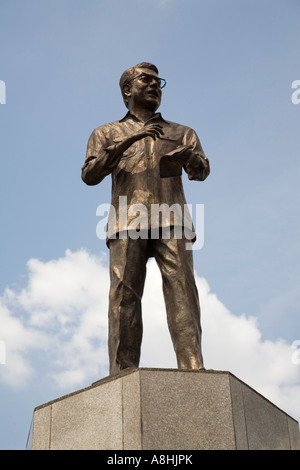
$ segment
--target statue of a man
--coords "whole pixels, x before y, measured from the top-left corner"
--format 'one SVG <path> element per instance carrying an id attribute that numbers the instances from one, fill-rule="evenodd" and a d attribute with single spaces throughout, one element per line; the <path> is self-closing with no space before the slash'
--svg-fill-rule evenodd
<path id="1" fill-rule="evenodd" d="M 187 237 L 183 218 L 176 215 L 176 211 L 186 211 L 186 204 L 181 178 L 182 166 L 191 180 L 203 181 L 210 174 L 209 162 L 204 153 L 196 133 L 191 128 L 165 120 L 157 110 L 161 103 L 162 89 L 166 82 L 158 76 L 158 69 L 152 64 L 143 62 L 125 71 L 119 80 L 124 103 L 129 110 L 123 119 L 96 128 L 89 138 L 85 162 L 82 169 L 82 179 L 88 185 L 97 185 L 110 173 L 112 178 L 112 215 L 108 222 L 107 244 L 110 251 L 109 335 L 108 342 L 110 366 L 110 374 L 114 375 L 127 368 L 139 366 L 142 335 L 142 320 L 141 303 L 146 273 L 146 264 L 149 257 L 154 257 L 161 271 L 168 324 L 179 369 L 202 369 L 200 310 L 197 288 L 194 277 L 192 251 L 186 249 Z M 157 207 L 172 208 L 166 213 L 153 216 Z M 139 221 L 138 230 L 131 231 L 135 220 Z"/>

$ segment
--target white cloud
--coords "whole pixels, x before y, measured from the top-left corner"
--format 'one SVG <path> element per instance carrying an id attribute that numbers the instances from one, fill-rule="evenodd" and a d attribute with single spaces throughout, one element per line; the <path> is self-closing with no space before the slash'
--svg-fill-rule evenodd
<path id="1" fill-rule="evenodd" d="M 82 250 L 73 253 L 68 250 L 62 258 L 44 263 L 32 258 L 28 263 L 28 285 L 19 292 L 8 289 L 4 292 L 2 301 L 5 306 L 1 311 L 1 327 L 0 338 L 6 343 L 7 357 L 7 365 L 0 369 L 3 380 L 11 384 L 20 385 L 31 377 L 37 352 L 44 355 L 43 360 L 47 362 L 46 370 L 57 382 L 60 387 L 64 387 L 80 385 L 92 375 L 103 374 L 107 364 L 106 354 L 108 273 L 104 265 L 104 258 L 93 256 Z M 23 358 L 23 369 L 18 365 Z"/>
<path id="2" fill-rule="evenodd" d="M 34 370 L 32 364 L 26 357 L 28 349 L 45 346 L 46 346 L 46 339 L 43 332 L 38 332 L 24 324 L 23 320 L 14 316 L 6 306 L 3 300 L 0 297 L 0 338 L 5 346 L 5 364 L 1 366 L 0 373 L 1 373 L 0 378 L 14 387 L 18 387 L 23 384 L 26 380 L 32 376 Z"/>
<path id="3" fill-rule="evenodd" d="M 21 290 L 6 289 L 0 301 L 0 340 L 5 342 L 7 353 L 6 365 L 0 365 L 0 380 L 12 386 L 19 387 L 30 381 L 37 372 L 39 357 L 43 359 L 43 373 L 47 380 L 55 380 L 59 388 L 72 390 L 84 386 L 108 374 L 107 341 L 107 317 L 109 278 L 106 257 L 91 255 L 84 249 L 73 253 L 68 250 L 62 258 L 45 262 L 33 259 L 28 262 L 28 284 Z M 293 363 L 292 356 L 295 350 L 283 340 L 263 342 L 255 317 L 233 315 L 210 290 L 208 283 L 196 275 L 201 304 L 203 335 L 203 350 L 206 369 L 228 370 L 247 383 L 294 417 L 300 419 L 299 393 L 300 389 L 300 365 Z M 150 259 L 143 301 L 144 331 L 141 367 L 176 367 L 175 355 L 168 332 L 159 271 L 154 261 Z"/>

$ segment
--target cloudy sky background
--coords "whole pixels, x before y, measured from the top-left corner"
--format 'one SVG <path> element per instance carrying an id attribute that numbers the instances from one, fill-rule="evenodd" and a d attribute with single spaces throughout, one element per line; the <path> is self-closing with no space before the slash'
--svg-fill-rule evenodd
<path id="1" fill-rule="evenodd" d="M 114 0 L 26 0 L 0 0 L 0 79 L 6 83 L 6 105 L 0 105 L 1 198 L 0 303 L 0 362 L 5 347 L 5 364 L 0 364 L 0 449 L 24 449 L 34 407 L 87 385 L 108 374 L 107 335 L 108 252 L 104 241 L 96 238 L 97 206 L 110 202 L 110 178 L 95 187 L 86 187 L 79 177 L 88 138 L 94 127 L 123 117 L 126 112 L 118 86 L 119 77 L 126 68 L 144 60 L 155 63 L 167 82 L 160 110 L 165 118 L 188 125 L 195 129 L 211 162 L 211 176 L 203 183 L 184 181 L 186 198 L 193 206 L 205 204 L 204 247 L 194 252 L 195 268 L 201 301 L 205 368 L 230 371 L 300 421 L 299 240 L 299 212 L 300 192 L 299 133 L 300 105 L 292 103 L 292 82 L 300 78 L 298 55 L 300 6 L 297 0 Z M 141 367 L 177 367 L 167 328 L 159 272 L 152 259 L 149 263 L 144 299 L 144 336 Z"/>

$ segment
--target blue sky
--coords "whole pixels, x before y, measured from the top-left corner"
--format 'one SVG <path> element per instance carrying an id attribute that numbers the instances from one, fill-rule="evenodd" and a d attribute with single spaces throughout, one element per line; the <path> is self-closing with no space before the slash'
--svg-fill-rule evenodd
<path id="1" fill-rule="evenodd" d="M 107 247 L 96 235 L 96 208 L 100 203 L 110 203 L 110 179 L 106 178 L 99 186 L 87 187 L 79 178 L 88 138 L 95 127 L 122 117 L 126 113 L 118 85 L 119 77 L 125 69 L 142 61 L 154 62 L 167 82 L 160 110 L 165 118 L 195 128 L 211 164 L 211 176 L 203 183 L 184 181 L 186 197 L 190 204 L 205 204 L 205 241 L 203 249 L 193 252 L 202 303 L 204 345 L 208 367 L 229 370 L 265 394 L 300 421 L 300 367 L 293 343 L 300 340 L 299 321 L 300 290 L 299 209 L 300 195 L 299 130 L 300 106 L 292 103 L 292 82 L 300 79 L 298 56 L 300 5 L 297 0 L 77 0 L 0 0 L 0 79 L 6 84 L 6 104 L 0 105 L 1 201 L 0 340 L 6 345 L 6 364 L 0 364 L 0 449 L 24 449 L 34 407 L 56 397 L 87 385 L 107 374 L 106 339 Z M 167 331 L 162 337 L 160 354 L 154 357 L 153 341 L 164 320 L 163 303 L 158 303 L 155 323 L 146 327 L 143 366 L 174 367 Z M 150 305 L 160 288 L 157 270 L 150 264 L 145 296 Z M 149 306 L 145 305 L 145 323 Z"/>

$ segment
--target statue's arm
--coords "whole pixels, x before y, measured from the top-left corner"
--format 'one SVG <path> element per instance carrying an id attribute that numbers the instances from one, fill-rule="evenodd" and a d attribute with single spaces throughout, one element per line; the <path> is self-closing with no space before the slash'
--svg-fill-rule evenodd
<path id="1" fill-rule="evenodd" d="M 81 177 L 84 182 L 89 185 L 95 185 L 101 182 L 112 170 L 112 164 L 111 153 L 109 144 L 108 137 L 104 131 L 100 129 L 95 129 L 92 133 L 88 141 L 85 162 L 82 168 Z"/>
<path id="2" fill-rule="evenodd" d="M 109 137 L 109 133 L 105 131 L 105 128 L 99 128 L 94 130 L 90 137 L 88 142 L 85 162 L 82 168 L 82 172 L 81 177 L 84 182 L 89 185 L 95 185 L 101 182 L 107 175 L 111 173 L 118 164 L 124 152 L 135 142 L 149 136 L 155 139 L 163 133 L 161 126 L 153 124 L 151 125 L 147 125 L 135 133 L 124 138 L 121 142 L 113 143 Z"/>

